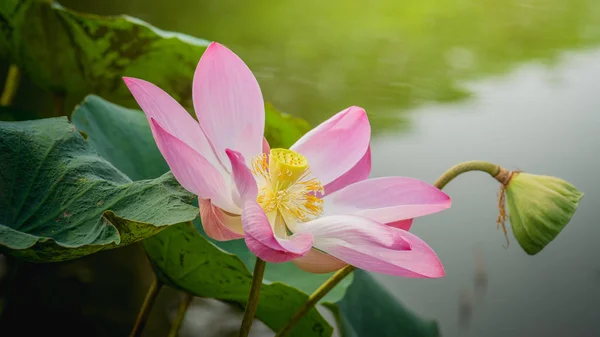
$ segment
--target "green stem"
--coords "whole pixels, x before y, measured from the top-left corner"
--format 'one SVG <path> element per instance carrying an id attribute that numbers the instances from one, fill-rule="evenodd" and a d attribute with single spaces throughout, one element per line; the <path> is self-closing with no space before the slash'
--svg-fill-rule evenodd
<path id="1" fill-rule="evenodd" d="M 263 260 L 257 257 L 249 296 L 241 326 L 239 334 L 239 337 L 247 337 L 250 331 L 258 304 L 261 287 L 265 268 L 266 264 Z"/>
<path id="2" fill-rule="evenodd" d="M 317 289 L 290 319 L 286 324 L 274 337 L 279 337 L 286 336 L 292 329 L 304 316 L 309 311 L 332 289 L 342 280 L 354 270 L 355 266 L 348 265 L 338 271 Z"/>
<path id="3" fill-rule="evenodd" d="M 301 319 L 308 312 L 332 289 L 356 268 L 348 265 L 337 272 L 321 285 L 298 310 L 290 319 L 286 324 L 274 337 L 282 337 L 287 336 L 292 329 Z M 471 171 L 479 171 L 486 172 L 501 182 L 501 173 L 509 171 L 497 165 L 484 161 L 469 161 L 454 166 L 441 175 L 434 184 L 437 188 L 441 189 L 460 174 Z"/>
<path id="4" fill-rule="evenodd" d="M 11 105 L 16 94 L 19 84 L 21 75 L 19 68 L 15 64 L 11 64 L 9 68 L 3 91 L 0 97 L 0 106 L 7 106 Z"/>
<path id="5" fill-rule="evenodd" d="M 178 313 L 176 318 L 171 327 L 168 337 L 177 337 L 182 323 L 185 317 L 185 314 L 190 304 L 193 299 L 193 295 L 189 293 L 185 292 L 181 300 Z"/>
<path id="6" fill-rule="evenodd" d="M 454 166 L 449 169 L 438 178 L 434 184 L 438 189 L 443 189 L 448 183 L 459 175 L 466 172 L 473 171 L 480 171 L 485 172 L 489 174 L 495 178 L 502 172 L 502 168 L 500 166 L 484 161 L 475 160 L 477 161 L 468 161 Z"/>
<path id="7" fill-rule="evenodd" d="M 158 294 L 162 286 L 162 284 L 155 275 L 151 285 L 147 292 L 145 299 L 139 312 L 133 329 L 130 334 L 130 337 L 137 337 L 141 336 L 145 325 L 148 319 L 150 313 Z"/>

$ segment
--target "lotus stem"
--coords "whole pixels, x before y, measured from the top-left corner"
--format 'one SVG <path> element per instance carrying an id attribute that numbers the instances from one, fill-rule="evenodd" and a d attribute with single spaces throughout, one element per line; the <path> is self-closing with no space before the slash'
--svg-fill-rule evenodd
<path id="1" fill-rule="evenodd" d="M 496 179 L 501 182 L 503 181 L 499 180 L 504 178 L 500 176 L 508 171 L 504 169 L 497 165 L 484 161 L 475 160 L 477 161 L 468 161 L 454 166 L 449 169 L 443 174 L 438 178 L 434 184 L 435 187 L 442 189 L 451 181 L 461 174 L 466 172 L 473 171 L 480 171 L 485 172 L 489 174 Z"/>
<path id="2" fill-rule="evenodd" d="M 296 312 L 279 332 L 274 337 L 283 337 L 288 335 L 293 328 L 302 318 L 308 312 L 333 288 L 355 269 L 355 266 L 348 265 L 338 271 L 322 284 Z M 469 161 L 454 166 L 449 169 L 440 176 L 433 185 L 441 190 L 451 181 L 461 174 L 466 172 L 475 171 L 481 171 L 487 173 L 503 184 L 506 180 L 506 176 L 510 176 L 509 171 L 497 165 L 484 161 Z"/>
<path id="3" fill-rule="evenodd" d="M 257 257 L 255 267 L 249 296 L 245 310 L 239 334 L 240 337 L 247 337 L 250 331 L 253 321 L 258 305 L 260 292 L 262 284 L 263 277 L 266 264 L 265 261 Z"/>
<path id="4" fill-rule="evenodd" d="M 15 96 L 20 82 L 21 74 L 19 68 L 15 64 L 11 64 L 9 68 L 2 94 L 0 97 L 0 106 L 7 106 L 11 105 L 13 101 Z"/>
<path id="5" fill-rule="evenodd" d="M 130 337 L 137 337 L 141 336 L 145 325 L 147 321 L 152 308 L 159 292 L 162 287 L 162 282 L 160 282 L 156 276 L 155 276 L 151 285 L 146 294 L 146 296 L 139 312 L 134 326 L 131 332 Z"/>
<path id="6" fill-rule="evenodd" d="M 180 302 L 179 309 L 176 317 L 172 325 L 168 337 L 177 337 L 182 324 L 185 317 L 186 312 L 190 304 L 193 299 L 193 295 L 187 292 L 185 292 Z"/>
<path id="7" fill-rule="evenodd" d="M 304 316 L 309 311 L 332 289 L 342 280 L 354 270 L 354 266 L 349 265 L 339 270 L 317 289 L 290 319 L 286 324 L 274 337 L 279 337 L 286 336 L 292 329 Z"/>

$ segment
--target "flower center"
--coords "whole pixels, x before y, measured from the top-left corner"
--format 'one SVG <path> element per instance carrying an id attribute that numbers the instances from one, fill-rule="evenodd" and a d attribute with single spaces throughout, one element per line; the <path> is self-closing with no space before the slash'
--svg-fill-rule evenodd
<path id="1" fill-rule="evenodd" d="M 322 184 L 316 179 L 311 176 L 308 163 L 305 157 L 291 150 L 279 149 L 271 149 L 267 163 L 267 157 L 264 153 L 252 159 L 252 172 L 256 179 L 259 191 L 257 201 L 266 213 L 277 232 L 281 231 L 286 235 L 287 228 L 297 222 L 306 222 L 322 214 L 323 208 L 323 202 L 317 195 L 324 192 Z M 276 228 L 283 226 L 284 230 Z"/>

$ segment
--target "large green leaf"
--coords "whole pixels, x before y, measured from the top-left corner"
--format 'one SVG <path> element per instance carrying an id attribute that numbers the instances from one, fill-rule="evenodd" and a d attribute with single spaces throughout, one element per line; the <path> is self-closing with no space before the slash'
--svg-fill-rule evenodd
<path id="1" fill-rule="evenodd" d="M 156 179 L 133 182 L 111 164 L 96 154 L 82 136 L 64 117 L 31 121 L 15 122 L 0 122 L 0 249 L 18 257 L 35 262 L 43 262 L 69 260 L 101 250 L 127 245 L 159 232 L 167 226 L 195 219 L 199 210 L 192 204 L 194 197 L 182 189 L 169 172 Z"/>
<path id="2" fill-rule="evenodd" d="M 422 319 L 410 311 L 397 301 L 367 272 L 360 270 L 354 270 L 354 281 L 347 291 L 343 300 L 334 305 L 328 305 L 337 316 L 344 336 L 349 337 L 375 336 L 382 337 L 396 337 L 400 336 L 421 337 L 438 337 L 439 333 L 436 321 Z"/>
<path id="3" fill-rule="evenodd" d="M 252 276 L 246 266 L 236 255 L 230 254 L 211 244 L 190 224 L 182 224 L 168 229 L 143 241 L 144 246 L 159 276 L 170 285 L 198 296 L 236 302 L 242 304 L 246 303 L 250 287 Z M 288 285 L 278 282 L 271 283 L 266 282 L 262 285 L 257 313 L 257 317 L 275 331 L 282 327 L 299 306 L 308 299 L 308 295 Z M 312 309 L 302 320 L 291 336 L 330 336 L 333 330 L 316 309 Z M 268 263 L 267 270 L 276 266 Z"/>
<path id="4" fill-rule="evenodd" d="M 167 171 L 168 167 L 155 144 L 145 117 L 141 111 L 127 109 L 111 103 L 99 97 L 90 95 L 83 102 L 73 113 L 72 119 L 77 128 L 88 136 L 88 141 L 98 152 L 102 156 L 131 178 L 135 180 L 153 178 Z M 267 137 L 273 147 L 288 147 L 309 128 L 305 121 L 280 113 L 268 104 L 266 110 Z M 314 292 L 331 274 L 310 274 L 299 269 L 292 263 L 268 265 L 264 277 L 270 281 L 282 282 L 295 287 L 307 293 Z M 251 271 L 254 267 L 255 257 L 247 248 L 243 240 L 220 242 L 208 239 L 215 245 L 238 256 Z M 351 283 L 352 277 L 348 277 L 322 300 L 334 302 L 341 299 L 347 286 Z M 201 225 L 196 224 L 198 229 L 202 234 Z"/>
<path id="5" fill-rule="evenodd" d="M 124 108 L 109 102 L 97 96 L 90 95 L 76 108 L 72 116 L 72 120 L 77 129 L 87 135 L 89 144 L 103 157 L 134 181 L 144 179 L 155 178 L 169 171 L 169 167 L 162 157 L 153 139 L 147 120 L 141 111 Z"/>
<path id="6" fill-rule="evenodd" d="M 104 17 L 79 13 L 64 8 L 55 2 L 40 0 L 1 0 L 0 5 L 0 58 L 4 52 L 11 61 L 16 64 L 39 86 L 55 93 L 67 95 L 68 103 L 76 103 L 87 93 L 96 93 L 115 102 L 133 104 L 132 97 L 122 82 L 121 76 L 129 76 L 143 78 L 158 85 L 182 102 L 191 102 L 191 81 L 194 68 L 209 42 L 186 35 L 160 30 L 138 19 L 127 16 Z"/>

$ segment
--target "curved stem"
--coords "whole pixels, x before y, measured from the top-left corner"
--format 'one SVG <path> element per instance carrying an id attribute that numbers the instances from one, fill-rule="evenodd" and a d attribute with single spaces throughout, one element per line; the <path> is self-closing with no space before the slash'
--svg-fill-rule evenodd
<path id="1" fill-rule="evenodd" d="M 322 298 L 341 281 L 355 269 L 355 267 L 348 265 L 337 272 L 318 288 L 290 319 L 282 329 L 277 333 L 275 337 L 285 337 L 306 313 L 315 306 L 318 302 Z M 501 172 L 509 172 L 497 165 L 484 161 L 468 161 L 452 167 L 442 174 L 435 182 L 434 186 L 441 189 L 460 174 L 471 171 L 479 171 L 486 172 L 499 181 L 502 182 Z"/>
<path id="2" fill-rule="evenodd" d="M 171 327 L 168 337 L 177 337 L 182 323 L 185 317 L 185 314 L 190 304 L 193 299 L 193 295 L 189 293 L 185 292 L 182 299 L 181 299 L 178 313 Z"/>
<path id="3" fill-rule="evenodd" d="M 0 97 L 0 106 L 7 106 L 11 105 L 16 94 L 20 80 L 21 75 L 19 68 L 15 64 L 11 64 L 9 68 L 2 94 Z"/>
<path id="4" fill-rule="evenodd" d="M 139 312 L 133 329 L 130 334 L 130 337 L 139 337 L 142 333 L 145 325 L 154 303 L 161 288 L 163 284 L 155 277 L 150 287 L 147 292 L 145 299 Z"/>
<path id="5" fill-rule="evenodd" d="M 240 337 L 247 337 L 250 331 L 258 304 L 261 287 L 266 263 L 261 259 L 257 257 L 249 296 L 241 326 L 239 334 Z"/>
<path id="6" fill-rule="evenodd" d="M 496 178 L 502 169 L 500 166 L 484 161 L 480 161 L 468 161 L 454 166 L 449 169 L 445 172 L 438 178 L 434 184 L 434 186 L 442 190 L 448 183 L 459 175 L 466 172 L 473 171 L 480 171 L 485 172 Z"/>
<path id="7" fill-rule="evenodd" d="M 338 271 L 317 289 L 290 319 L 286 324 L 274 337 L 279 337 L 286 336 L 292 329 L 304 316 L 309 311 L 332 289 L 342 280 L 354 270 L 355 266 L 348 265 Z"/>

